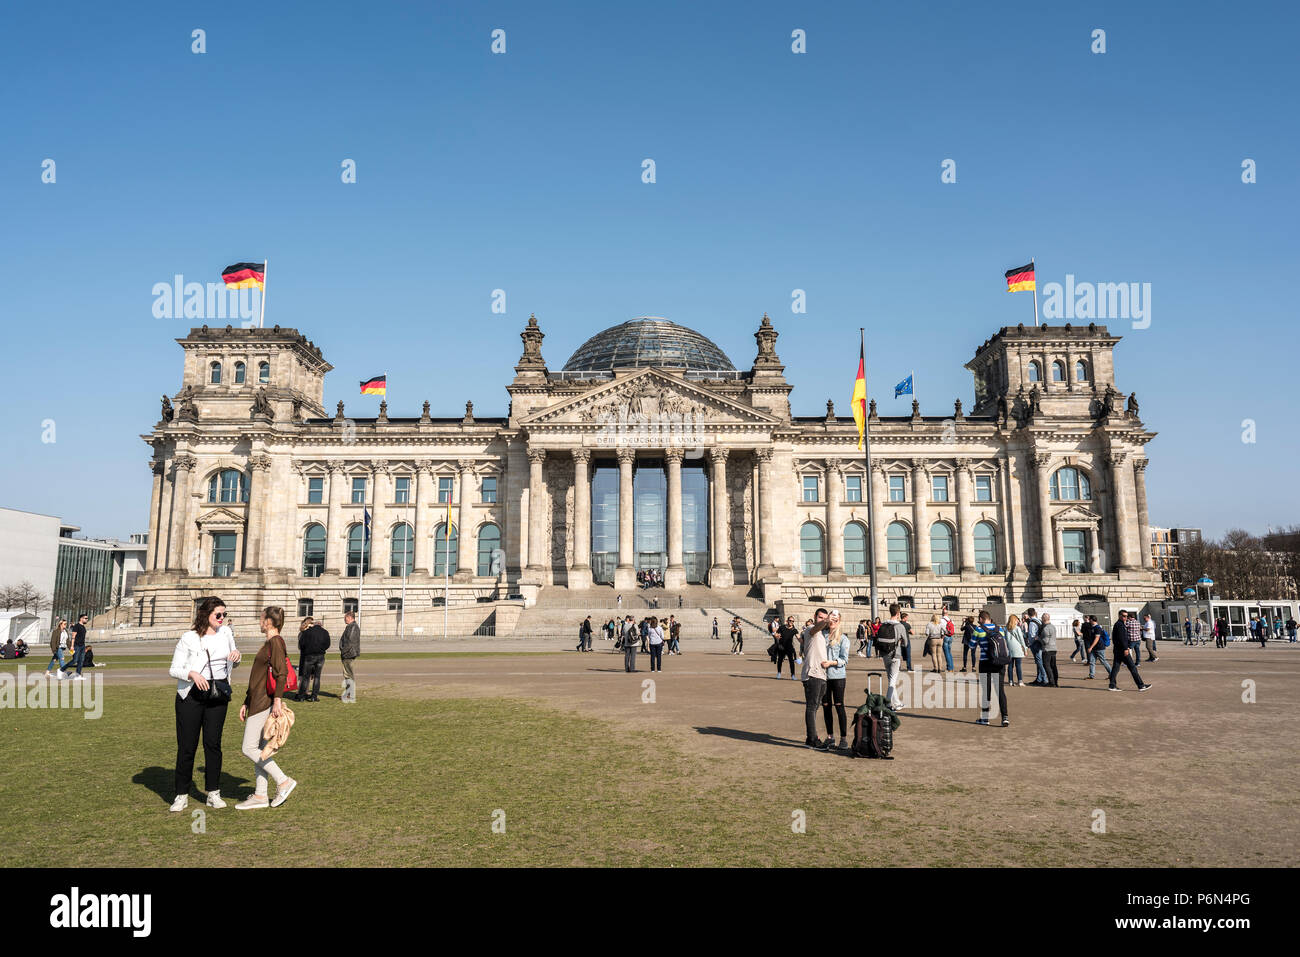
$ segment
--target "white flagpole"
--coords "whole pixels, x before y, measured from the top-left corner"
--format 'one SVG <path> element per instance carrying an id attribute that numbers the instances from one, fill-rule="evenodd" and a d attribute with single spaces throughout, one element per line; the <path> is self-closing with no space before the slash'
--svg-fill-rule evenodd
<path id="1" fill-rule="evenodd" d="M 269 263 L 269 259 L 264 260 L 263 284 L 261 295 L 259 324 L 259 328 L 264 328 L 265 302 L 267 279 L 267 270 Z"/>
<path id="2" fill-rule="evenodd" d="M 1039 314 L 1037 302 L 1036 283 L 1036 269 L 1034 257 L 1031 257 L 1031 266 L 1035 275 L 1035 284 L 1033 292 L 1034 321 L 1036 328 L 1039 324 Z"/>
<path id="3" fill-rule="evenodd" d="M 450 534 L 452 529 L 451 516 L 451 506 L 454 493 L 455 484 L 453 480 L 452 489 L 449 493 L 445 526 L 444 572 L 445 576 L 444 599 L 444 639 L 448 637 L 449 621 L 449 601 L 450 567 L 449 563 L 450 549 Z"/>

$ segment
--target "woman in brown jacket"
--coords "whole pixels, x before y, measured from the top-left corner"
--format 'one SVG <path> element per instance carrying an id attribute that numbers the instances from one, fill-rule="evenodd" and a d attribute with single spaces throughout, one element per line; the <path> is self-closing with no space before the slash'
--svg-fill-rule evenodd
<path id="1" fill-rule="evenodd" d="M 235 806 L 237 810 L 245 810 L 281 806 L 298 783 L 283 773 L 274 760 L 260 758 L 265 741 L 263 729 L 270 714 L 283 715 L 282 697 L 287 683 L 288 669 L 285 644 L 280 634 L 284 619 L 283 608 L 271 606 L 264 609 L 259 629 L 266 635 L 266 640 L 255 657 L 250 674 L 248 691 L 239 713 L 240 720 L 246 723 L 241 752 L 254 763 L 256 774 L 255 793 Z M 276 780 L 277 790 L 275 799 L 268 801 L 267 775 Z M 275 690 L 273 699 L 266 691 L 267 673 L 274 676 Z"/>

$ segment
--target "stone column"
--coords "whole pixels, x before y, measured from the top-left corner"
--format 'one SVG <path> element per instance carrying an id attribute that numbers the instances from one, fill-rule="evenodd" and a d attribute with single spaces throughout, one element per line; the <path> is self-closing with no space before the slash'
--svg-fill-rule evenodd
<path id="1" fill-rule="evenodd" d="M 191 474 L 196 464 L 195 457 L 183 454 L 176 456 L 173 483 L 173 515 L 167 563 L 168 570 L 188 570 L 188 557 L 185 551 L 189 534 L 189 510 L 191 495 Z"/>
<path id="2" fill-rule="evenodd" d="M 1038 510 L 1040 551 L 1038 566 L 1044 574 L 1056 568 L 1055 542 L 1053 524 L 1051 520 L 1052 510 L 1050 495 L 1050 469 L 1051 455 L 1046 453 L 1034 453 L 1033 458 L 1039 506 Z"/>
<path id="3" fill-rule="evenodd" d="M 1064 529 L 1058 528 L 1053 531 L 1053 539 L 1056 555 L 1056 568 L 1059 573 L 1066 574 L 1064 553 L 1063 536 Z M 1090 558 L 1085 556 L 1086 567 L 1090 567 Z"/>
<path id="4" fill-rule="evenodd" d="M 165 570 L 169 568 L 168 558 L 170 553 L 170 544 L 174 524 L 173 507 L 175 484 L 174 474 L 170 470 L 168 464 L 163 461 L 163 477 L 159 509 L 158 538 L 154 556 L 154 569 Z"/>
<path id="5" fill-rule="evenodd" d="M 872 461 L 870 480 L 872 484 L 872 509 L 869 515 L 869 532 L 873 539 L 874 557 L 878 578 L 888 574 L 888 566 L 886 524 L 883 517 L 888 504 L 888 492 L 883 463 Z M 872 609 L 872 616 L 876 615 L 877 609 Z"/>
<path id="6" fill-rule="evenodd" d="M 388 577 L 390 569 L 390 553 L 386 514 L 388 502 L 392 495 L 390 468 L 387 460 L 377 460 L 372 463 L 372 483 L 371 526 L 369 568 L 367 574 L 377 577 Z"/>
<path id="7" fill-rule="evenodd" d="M 432 480 L 433 462 L 429 460 L 420 460 L 415 463 L 417 470 L 417 482 L 414 515 L 414 556 L 413 573 L 428 575 L 431 568 L 430 561 L 433 529 L 431 504 L 436 497 Z"/>
<path id="8" fill-rule="evenodd" d="M 956 459 L 957 473 L 957 508 L 959 572 L 963 578 L 975 574 L 975 555 L 973 533 L 973 525 L 970 514 L 970 506 L 973 495 L 973 484 L 970 469 L 970 459 Z"/>
<path id="9" fill-rule="evenodd" d="M 332 459 L 327 462 L 329 473 L 329 497 L 328 501 L 326 557 L 324 574 L 329 575 L 341 576 L 346 569 L 346 524 L 344 520 L 343 510 L 348 492 L 348 476 L 344 470 L 344 461 L 340 459 Z"/>
<path id="10" fill-rule="evenodd" d="M 1133 555 L 1132 541 L 1134 536 L 1133 517 L 1130 511 L 1128 499 L 1130 492 L 1129 475 L 1126 471 L 1125 464 L 1128 453 L 1113 451 L 1105 458 L 1110 470 L 1116 535 L 1115 540 L 1117 551 L 1118 566 L 1120 570 L 1132 570 L 1135 566 Z"/>
<path id="11" fill-rule="evenodd" d="M 459 581 L 471 580 L 476 574 L 474 546 L 474 537 L 472 505 L 474 492 L 474 460 L 460 459 L 457 463 L 459 471 L 459 480 L 457 519 L 457 571 L 454 577 Z"/>
<path id="12" fill-rule="evenodd" d="M 716 588 L 731 587 L 734 583 L 734 572 L 731 564 L 729 534 L 730 524 L 729 520 L 730 510 L 726 474 L 728 452 L 727 448 L 713 447 L 707 451 L 711 468 L 710 488 L 712 503 L 712 565 L 709 575 L 709 586 Z"/>
<path id="13" fill-rule="evenodd" d="M 546 570 L 545 530 L 547 526 L 543 469 L 547 454 L 545 449 L 530 446 L 527 453 L 530 465 L 529 500 L 528 572 L 532 575 L 543 576 Z"/>
<path id="14" fill-rule="evenodd" d="M 667 564 L 664 581 L 667 588 L 678 589 L 684 587 L 686 580 L 683 559 L 683 538 L 682 529 L 683 513 L 681 483 L 681 465 L 685 452 L 679 448 L 670 448 L 665 450 L 665 459 L 667 471 Z"/>
<path id="15" fill-rule="evenodd" d="M 592 583 L 592 572 L 590 564 L 591 496 L 589 469 L 591 454 L 589 449 L 577 448 L 572 450 L 574 464 L 574 561 L 568 577 L 568 588 L 577 590 L 588 589 Z"/>
<path id="16" fill-rule="evenodd" d="M 1145 470 L 1150 460 L 1146 458 L 1137 458 L 1134 463 L 1137 516 L 1139 530 L 1138 567 L 1150 570 L 1152 562 L 1147 498 L 1145 484 Z"/>
<path id="17" fill-rule="evenodd" d="M 999 461 L 999 488 L 1001 537 L 1004 542 L 1002 571 L 1011 575 L 1013 582 L 1024 582 L 1029 564 L 1029 552 L 1022 493 L 1022 479 L 1023 469 L 1018 468 L 1008 452 L 1004 450 Z"/>
<path id="18" fill-rule="evenodd" d="M 833 460 L 826 460 L 826 533 L 828 548 L 828 561 L 827 572 L 828 580 L 845 580 L 846 576 L 844 569 L 844 541 L 840 525 L 840 508 L 843 494 L 844 480 L 843 466 L 840 462 Z"/>
<path id="19" fill-rule="evenodd" d="M 617 590 L 636 588 L 634 545 L 634 511 L 633 466 L 636 456 L 635 449 L 619 448 L 617 452 L 619 467 L 619 547 L 618 562 L 615 572 L 615 586 Z"/>
<path id="20" fill-rule="evenodd" d="M 919 458 L 912 458 L 913 469 L 912 480 L 915 563 L 918 581 L 934 579 L 930 551 L 930 532 L 928 514 L 929 485 L 926 460 Z"/>
<path id="21" fill-rule="evenodd" d="M 759 552 L 756 578 L 760 580 L 776 574 L 772 554 L 774 546 L 773 529 L 773 483 L 771 474 L 773 451 L 769 448 L 762 448 L 757 450 L 759 474 L 759 493 L 758 538 Z"/>
<path id="22" fill-rule="evenodd" d="M 145 566 L 146 571 L 156 569 L 157 561 L 157 554 L 162 524 L 161 496 L 164 479 L 165 461 L 154 459 L 150 464 L 152 475 L 152 485 L 150 509 L 149 536 L 147 547 Z"/>
<path id="23" fill-rule="evenodd" d="M 244 554 L 244 565 L 241 570 L 260 570 L 264 563 L 265 549 L 266 521 L 270 511 L 271 485 L 270 480 L 271 458 L 265 454 L 249 457 L 250 483 Z"/>

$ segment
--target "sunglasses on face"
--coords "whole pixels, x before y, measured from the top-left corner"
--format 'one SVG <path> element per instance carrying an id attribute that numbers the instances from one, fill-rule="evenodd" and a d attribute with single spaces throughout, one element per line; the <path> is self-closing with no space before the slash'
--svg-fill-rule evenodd
<path id="1" fill-rule="evenodd" d="M 217 612 L 219 613 L 214 613 L 212 617 L 218 620 L 223 620 L 227 617 L 227 613 L 223 612 Z"/>

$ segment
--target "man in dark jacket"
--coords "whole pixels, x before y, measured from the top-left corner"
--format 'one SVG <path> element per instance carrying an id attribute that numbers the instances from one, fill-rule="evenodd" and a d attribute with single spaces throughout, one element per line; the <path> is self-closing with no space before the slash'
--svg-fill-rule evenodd
<path id="1" fill-rule="evenodd" d="M 326 652 L 332 643 L 328 632 L 318 620 L 300 633 L 298 642 L 303 664 L 299 680 L 298 701 L 318 701 L 319 686 Z"/>
<path id="2" fill-rule="evenodd" d="M 341 637 L 339 646 L 344 679 L 343 693 L 340 699 L 342 703 L 356 703 L 356 688 L 353 667 L 354 660 L 359 656 L 360 648 L 360 630 L 353 613 L 349 612 L 345 614 L 345 628 Z"/>

